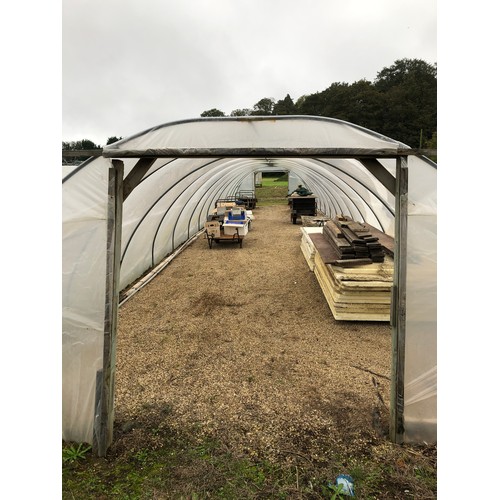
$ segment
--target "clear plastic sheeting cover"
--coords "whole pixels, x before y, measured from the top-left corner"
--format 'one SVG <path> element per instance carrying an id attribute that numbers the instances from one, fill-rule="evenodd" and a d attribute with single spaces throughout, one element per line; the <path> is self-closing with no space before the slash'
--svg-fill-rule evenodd
<path id="1" fill-rule="evenodd" d="M 120 158 L 124 163 L 125 180 L 141 156 L 161 151 L 225 148 L 310 148 L 393 151 L 407 146 L 376 133 L 342 121 L 319 117 L 244 117 L 240 118 L 204 118 L 164 124 L 104 147 L 104 155 L 71 170 L 63 180 L 63 438 L 67 440 L 92 442 L 96 372 L 102 368 L 105 296 L 107 191 L 110 158 Z M 367 223 L 394 237 L 395 231 L 395 198 L 393 193 L 358 160 L 350 158 L 264 157 L 235 157 L 157 158 L 123 203 L 119 288 L 124 289 L 160 263 L 184 243 L 198 234 L 218 199 L 237 195 L 239 190 L 255 190 L 255 177 L 264 170 L 289 171 L 290 190 L 303 183 L 317 195 L 317 208 L 330 217 L 342 214 Z M 409 156 L 408 231 L 406 322 L 404 436 L 406 441 L 433 442 L 436 438 L 436 301 L 436 223 L 437 213 L 436 190 L 436 165 L 427 159 Z M 395 177 L 396 159 L 379 159 L 383 171 Z"/>
<path id="2" fill-rule="evenodd" d="M 410 157 L 408 163 L 408 233 L 406 262 L 407 266 L 407 296 L 406 319 L 405 364 L 405 406 L 404 410 L 405 438 L 408 442 L 435 442 L 437 430 L 437 212 L 437 180 L 436 171 L 432 163 L 421 160 L 415 157 Z"/>
<path id="3" fill-rule="evenodd" d="M 292 116 L 274 116 L 272 117 L 241 117 L 209 118 L 168 123 L 150 129 L 107 146 L 103 149 L 105 156 L 113 156 L 114 151 L 119 156 L 162 155 L 172 149 L 191 151 L 198 149 L 212 149 L 273 148 L 340 148 L 384 150 L 396 150 L 402 144 L 379 134 L 340 120 L 316 117 Z"/>
<path id="4" fill-rule="evenodd" d="M 92 443 L 95 396 L 95 384 L 96 374 L 102 367 L 105 298 L 107 199 L 107 171 L 102 162 L 94 161 L 72 170 L 63 182 L 62 205 L 62 402 L 62 430 L 63 440 Z"/>

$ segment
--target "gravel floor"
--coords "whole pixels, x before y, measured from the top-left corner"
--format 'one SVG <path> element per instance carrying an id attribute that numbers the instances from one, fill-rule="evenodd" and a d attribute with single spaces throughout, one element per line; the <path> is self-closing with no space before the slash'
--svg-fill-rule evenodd
<path id="1" fill-rule="evenodd" d="M 149 420 L 204 437 L 213 436 L 237 454 L 279 461 L 292 452 L 314 459 L 339 446 L 362 449 L 368 441 L 387 434 L 390 384 L 391 332 L 388 323 L 335 321 L 314 274 L 309 269 L 300 249 L 301 226 L 291 224 L 288 206 L 258 207 L 254 210 L 255 220 L 241 247 L 232 243 L 215 244 L 211 250 L 202 235 L 181 253 L 149 284 L 120 307 L 116 359 L 116 422 L 123 428 L 132 429 L 128 445 L 147 431 L 136 423 Z"/>

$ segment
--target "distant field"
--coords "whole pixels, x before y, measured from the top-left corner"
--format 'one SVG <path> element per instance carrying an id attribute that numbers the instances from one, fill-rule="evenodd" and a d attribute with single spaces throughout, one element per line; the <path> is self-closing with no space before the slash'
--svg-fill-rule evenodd
<path id="1" fill-rule="evenodd" d="M 288 180 L 276 180 L 279 178 L 263 177 L 262 182 L 262 186 L 256 188 L 257 206 L 286 205 L 287 203 L 286 194 L 287 196 Z"/>

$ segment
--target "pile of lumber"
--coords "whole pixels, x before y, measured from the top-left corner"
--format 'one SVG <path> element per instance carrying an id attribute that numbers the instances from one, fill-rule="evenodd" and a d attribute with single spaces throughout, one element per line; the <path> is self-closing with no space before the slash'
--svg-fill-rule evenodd
<path id="1" fill-rule="evenodd" d="M 326 221 L 330 220 L 330 218 L 325 216 L 323 216 L 318 213 L 318 215 L 312 216 L 303 215 L 301 218 L 302 226 L 311 227 L 323 227 Z"/>
<path id="2" fill-rule="evenodd" d="M 302 228 L 302 237 L 301 248 L 310 268 L 314 273 L 335 319 L 355 321 L 390 321 L 391 295 L 394 267 L 393 255 L 394 247 L 393 239 L 368 225 L 350 220 L 336 219 L 325 223 L 324 228 Z"/>
<path id="3" fill-rule="evenodd" d="M 308 265 L 311 271 L 314 271 L 314 260 L 316 252 L 316 249 L 310 237 L 311 234 L 321 234 L 324 228 L 318 227 L 309 226 L 307 227 L 301 227 L 302 236 L 301 241 L 300 247 Z"/>
<path id="4" fill-rule="evenodd" d="M 314 272 L 333 315 L 336 320 L 363 321 L 390 321 L 391 297 L 391 290 L 393 279 L 393 261 L 392 257 L 387 257 L 383 263 L 375 263 L 367 264 L 357 267 L 344 268 L 323 262 L 318 251 L 315 255 Z"/>
<path id="5" fill-rule="evenodd" d="M 358 222 L 343 216 L 338 217 L 325 223 L 323 234 L 324 236 L 332 246 L 332 250 L 336 253 L 338 260 L 357 260 L 356 264 L 368 264 L 374 262 L 383 262 L 385 256 L 383 247 L 378 237 L 372 233 L 370 227 L 366 224 Z"/>

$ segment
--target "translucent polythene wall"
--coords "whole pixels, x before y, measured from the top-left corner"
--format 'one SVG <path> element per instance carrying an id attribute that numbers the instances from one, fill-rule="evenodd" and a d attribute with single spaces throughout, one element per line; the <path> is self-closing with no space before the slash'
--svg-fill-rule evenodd
<path id="1" fill-rule="evenodd" d="M 66 440 L 92 443 L 95 396 L 95 382 L 97 370 L 102 369 L 103 360 L 102 356 L 103 344 L 105 298 L 106 258 L 106 229 L 108 172 L 101 162 L 91 162 L 83 168 L 75 170 L 67 181 L 63 180 L 62 203 L 62 416 L 62 437 Z"/>
<path id="2" fill-rule="evenodd" d="M 437 183 L 436 168 L 431 164 L 410 156 L 408 164 L 409 181 L 407 267 L 407 291 L 404 393 L 405 393 L 404 419 L 405 427 L 405 441 L 420 443 L 425 442 L 432 443 L 436 442 L 437 426 L 437 232 Z"/>
<path id="3" fill-rule="evenodd" d="M 158 159 L 139 184 L 125 201 L 123 207 L 123 221 L 120 288 L 124 288 L 142 275 L 147 270 L 157 265 L 164 258 L 185 242 L 197 234 L 204 226 L 207 216 L 214 207 L 217 199 L 237 195 L 241 190 L 255 190 L 250 160 L 241 159 L 178 159 Z M 127 165 L 130 169 L 130 162 L 138 160 L 126 159 Z"/>
<path id="4" fill-rule="evenodd" d="M 294 173 L 290 172 L 288 176 L 288 193 L 290 193 L 294 191 L 298 186 L 300 184 L 304 182 Z"/>

